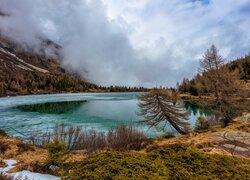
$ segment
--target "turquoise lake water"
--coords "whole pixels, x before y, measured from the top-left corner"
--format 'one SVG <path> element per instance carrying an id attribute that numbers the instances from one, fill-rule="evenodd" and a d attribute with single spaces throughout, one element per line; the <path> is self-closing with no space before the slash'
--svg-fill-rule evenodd
<path id="1" fill-rule="evenodd" d="M 146 125 L 139 124 L 138 121 L 144 118 L 137 115 L 138 109 L 138 102 L 137 97 L 141 93 L 84 93 L 80 94 L 64 94 L 42 95 L 21 96 L 0 98 L 0 128 L 6 130 L 10 135 L 21 137 L 27 137 L 35 133 L 42 133 L 53 129 L 56 124 L 60 124 L 62 123 L 67 126 L 77 126 L 88 129 L 93 129 L 99 132 L 106 132 L 108 129 L 122 125 L 132 125 L 145 132 L 146 136 L 153 137 L 162 135 L 162 133 L 153 128 L 149 129 L 150 128 Z M 188 111 L 190 115 L 189 120 L 192 129 L 197 118 L 202 113 L 196 109 L 194 110 L 189 108 Z M 170 127 L 166 130 L 175 133 L 175 130 Z"/>

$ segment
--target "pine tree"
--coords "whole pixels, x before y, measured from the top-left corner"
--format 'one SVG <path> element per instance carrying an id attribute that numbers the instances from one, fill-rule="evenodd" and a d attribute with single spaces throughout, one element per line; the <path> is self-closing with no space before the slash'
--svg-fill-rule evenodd
<path id="1" fill-rule="evenodd" d="M 176 100 L 176 92 L 174 92 L 167 90 L 153 90 L 139 97 L 140 103 L 139 102 L 140 112 L 137 114 L 144 116 L 144 120 L 140 121 L 140 122 L 148 124 L 151 127 L 156 127 L 163 124 L 163 128 L 165 128 L 167 124 L 169 124 L 177 130 L 180 134 L 184 134 L 188 133 L 188 131 L 189 123 L 187 122 L 188 118 L 186 117 L 188 117 L 187 113 L 184 113 L 183 110 L 182 106 Z"/>

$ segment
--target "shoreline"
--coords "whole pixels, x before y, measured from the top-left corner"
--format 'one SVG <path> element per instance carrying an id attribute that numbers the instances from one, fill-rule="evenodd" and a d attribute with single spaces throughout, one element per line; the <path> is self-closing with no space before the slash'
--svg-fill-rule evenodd
<path id="1" fill-rule="evenodd" d="M 96 93 L 135 93 L 139 92 L 137 93 L 143 93 L 147 91 L 117 91 L 113 92 L 109 91 L 84 91 L 82 92 L 59 92 L 43 93 L 35 93 L 27 94 L 29 93 L 25 94 L 12 94 L 0 95 L 0 98 L 10 97 L 25 96 L 40 95 L 48 95 L 63 94 L 80 94 L 87 93 L 85 94 Z"/>

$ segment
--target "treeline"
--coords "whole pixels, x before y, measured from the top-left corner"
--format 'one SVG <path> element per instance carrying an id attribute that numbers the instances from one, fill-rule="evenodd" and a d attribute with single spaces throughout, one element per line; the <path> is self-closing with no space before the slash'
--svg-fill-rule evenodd
<path id="1" fill-rule="evenodd" d="M 144 92 L 149 90 L 143 87 L 138 87 L 116 86 L 108 86 L 110 87 L 100 86 L 86 82 L 72 76 L 64 74 L 59 74 L 43 73 L 35 71 L 33 72 L 28 72 L 23 74 L 21 73 L 17 75 L 9 74 L 0 74 L 0 96 L 11 95 L 39 94 L 50 93 L 76 92 Z"/>
<path id="2" fill-rule="evenodd" d="M 82 92 L 87 91 L 90 89 L 97 89 L 98 87 L 99 86 L 86 82 L 85 82 L 70 76 L 59 74 L 61 75 L 46 73 L 47 74 L 33 71 L 35 72 L 28 72 L 23 74 L 19 74 L 14 76 L 10 74 L 1 74 L 0 77 L 0 96 L 6 95 L 25 94 L 51 93 L 60 92 Z"/>
<path id="3" fill-rule="evenodd" d="M 207 87 L 206 89 L 207 85 L 206 73 L 198 73 L 193 79 L 189 80 L 188 78 L 184 78 L 182 82 L 180 83 L 181 84 L 177 83 L 177 89 L 182 93 L 189 93 L 192 95 L 196 96 L 199 94 L 207 94 L 209 93 L 209 89 Z M 231 76 L 231 78 L 233 78 L 236 80 L 246 80 L 244 81 L 250 80 L 250 55 L 246 55 L 246 56 L 240 59 L 237 59 L 227 64 L 225 64 L 223 68 L 229 69 L 228 70 Z M 221 71 L 223 71 L 222 68 Z"/>
<path id="4" fill-rule="evenodd" d="M 107 87 L 103 86 L 99 86 L 98 89 L 103 90 L 105 90 L 111 92 L 145 92 L 149 90 L 149 89 L 142 87 L 138 87 L 134 86 L 136 87 L 122 86 L 111 86 Z"/>
<path id="5" fill-rule="evenodd" d="M 240 79 L 243 80 L 250 80 L 250 54 L 242 58 L 238 59 L 235 60 L 228 64 L 228 66 L 230 70 L 230 71 L 235 72 L 235 70 L 238 74 Z"/>
<path id="6" fill-rule="evenodd" d="M 18 95 L 33 94 L 52 93 L 75 92 L 144 92 L 149 90 L 143 87 L 138 87 L 116 86 L 109 86 L 111 87 L 100 86 L 80 80 L 76 78 L 66 75 L 59 75 L 46 73 L 46 74 L 38 72 L 31 72 L 33 73 L 28 72 L 28 73 L 18 75 L 13 77 L 9 74 L 0 74 L 0 96 L 9 95 Z"/>

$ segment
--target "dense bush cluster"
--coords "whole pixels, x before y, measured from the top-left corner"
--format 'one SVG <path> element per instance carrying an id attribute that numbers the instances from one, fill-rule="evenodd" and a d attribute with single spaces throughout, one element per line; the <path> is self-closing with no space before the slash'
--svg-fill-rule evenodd
<path id="1" fill-rule="evenodd" d="M 86 159 L 81 162 L 65 164 L 63 168 L 65 173 L 62 173 L 62 177 L 66 179 L 250 179 L 250 163 L 249 161 L 231 157 L 218 155 L 208 155 L 191 146 L 175 144 L 151 150 L 145 154 L 139 153 L 115 152 L 111 152 L 95 155 Z"/>

